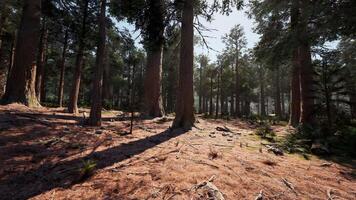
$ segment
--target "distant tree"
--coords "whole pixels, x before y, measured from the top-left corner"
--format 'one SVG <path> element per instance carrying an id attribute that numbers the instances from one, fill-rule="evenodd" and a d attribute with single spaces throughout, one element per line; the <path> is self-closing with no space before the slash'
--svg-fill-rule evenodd
<path id="1" fill-rule="evenodd" d="M 245 34 L 242 27 L 239 25 L 235 25 L 230 31 L 230 33 L 225 35 L 223 38 L 224 43 L 228 46 L 227 47 L 233 51 L 235 55 L 235 106 L 235 110 L 234 114 L 237 118 L 241 116 L 241 109 L 240 105 L 241 101 L 240 96 L 240 87 L 241 89 L 240 81 L 240 77 L 241 79 L 239 72 L 240 58 L 242 51 L 246 46 L 247 40 L 246 42 Z"/>

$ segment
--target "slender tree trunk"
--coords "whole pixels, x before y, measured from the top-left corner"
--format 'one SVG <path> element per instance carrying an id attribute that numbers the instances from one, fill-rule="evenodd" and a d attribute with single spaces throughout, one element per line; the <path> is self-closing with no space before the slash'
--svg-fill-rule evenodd
<path id="1" fill-rule="evenodd" d="M 37 61 L 36 78 L 36 95 L 38 100 L 41 101 L 41 96 L 42 82 L 43 84 L 45 66 L 46 50 L 47 46 L 48 34 L 47 24 L 46 17 L 43 17 L 42 23 L 42 27 L 41 31 L 40 40 L 37 57 Z"/>
<path id="2" fill-rule="evenodd" d="M 65 33 L 63 46 L 61 58 L 60 63 L 60 76 L 58 88 L 58 103 L 59 107 L 62 107 L 63 105 L 64 87 L 64 81 L 65 71 L 66 53 L 68 44 L 69 34 L 67 29 L 65 32 Z"/>
<path id="3" fill-rule="evenodd" d="M 98 20 L 99 22 L 99 37 L 97 50 L 96 57 L 96 62 L 94 71 L 95 71 L 94 77 L 92 97 L 92 101 L 90 115 L 88 122 L 88 125 L 97 126 L 101 126 L 101 121 L 102 99 L 102 95 L 103 73 L 103 69 L 105 60 L 106 38 L 106 0 L 101 0 L 100 11 L 100 15 Z"/>
<path id="4" fill-rule="evenodd" d="M 299 124 L 301 106 L 300 108 L 301 101 L 300 92 L 300 72 L 299 53 L 299 49 L 298 44 L 293 44 L 292 57 L 292 65 L 291 86 L 290 113 L 290 125 L 295 126 Z M 299 14 L 299 5 L 298 0 L 293 0 L 293 6 L 291 12 L 291 28 L 294 35 L 298 34 L 296 29 L 297 29 Z M 297 40 L 295 39 L 295 43 L 297 43 Z"/>
<path id="5" fill-rule="evenodd" d="M 215 118 L 218 118 L 219 116 L 219 109 L 220 93 L 220 75 L 218 72 L 217 83 L 217 88 L 216 101 Z"/>
<path id="6" fill-rule="evenodd" d="M 234 96 L 232 92 L 230 102 L 230 116 L 234 116 L 235 112 L 235 107 Z"/>
<path id="7" fill-rule="evenodd" d="M 213 113 L 213 78 L 211 73 L 210 82 L 210 93 L 209 98 L 210 96 L 209 111 L 209 115 L 211 116 Z"/>
<path id="8" fill-rule="evenodd" d="M 236 78 L 235 91 L 236 95 L 235 104 L 235 112 L 234 116 L 236 117 L 240 117 L 241 116 L 240 101 L 240 83 L 239 66 L 239 55 L 238 57 L 239 52 L 239 48 L 237 46 L 236 51 L 237 49 L 236 62 L 236 70 L 235 68 L 236 74 Z"/>
<path id="9" fill-rule="evenodd" d="M 202 76 L 203 70 L 203 65 L 204 64 L 200 63 L 199 74 L 199 109 L 198 109 L 200 114 L 201 113 L 202 113 L 203 108 L 202 107 L 202 102 L 203 104 L 202 99 L 203 101 L 202 96 L 203 91 L 202 86 L 202 80 L 203 76 L 202 78 L 203 74 Z"/>
<path id="10" fill-rule="evenodd" d="M 185 1 L 184 4 L 182 17 L 181 40 L 180 65 L 179 74 L 179 85 L 177 99 L 176 104 L 176 116 L 173 123 L 173 128 L 182 127 L 190 129 L 194 124 L 195 120 L 194 113 L 194 107 L 193 84 L 193 60 L 194 56 L 193 37 L 194 36 L 193 25 L 194 14 L 193 9 L 193 1 Z"/>
<path id="11" fill-rule="evenodd" d="M 264 77 L 263 79 L 264 75 L 262 69 L 259 69 L 260 86 L 260 112 L 261 116 L 266 116 L 266 112 L 265 97 L 265 86 Z"/>
<path id="12" fill-rule="evenodd" d="M 41 0 L 25 0 L 23 10 L 20 26 L 18 33 L 14 63 L 13 68 L 11 71 L 5 94 L 3 98 L 4 102 L 9 103 L 17 102 L 22 103 L 30 107 L 34 107 L 40 105 L 36 97 L 35 88 L 36 66 L 36 51 L 38 43 L 39 34 L 40 28 L 41 6 Z"/>
<path id="13" fill-rule="evenodd" d="M 78 112 L 78 99 L 80 87 L 81 78 L 81 74 L 83 65 L 84 53 L 85 44 L 86 28 L 87 19 L 88 11 L 88 0 L 84 0 L 83 15 L 81 33 L 79 37 L 78 46 L 78 50 L 76 58 L 75 67 L 75 72 L 74 72 L 72 88 L 68 105 L 68 112 L 73 113 L 77 114 Z"/>
<path id="14" fill-rule="evenodd" d="M 147 58 L 147 64 L 144 85 L 144 113 L 151 117 L 160 117 L 164 115 L 164 111 L 162 101 L 162 91 L 161 87 L 162 73 L 162 63 L 163 45 L 154 51 L 149 50 Z"/>
<path id="15" fill-rule="evenodd" d="M 275 85 L 276 89 L 275 94 L 275 102 L 274 100 L 275 106 L 275 112 L 276 116 L 280 119 L 282 117 L 281 104 L 281 97 L 280 93 L 281 95 L 280 82 L 280 71 L 279 66 L 276 70 L 275 79 Z"/>

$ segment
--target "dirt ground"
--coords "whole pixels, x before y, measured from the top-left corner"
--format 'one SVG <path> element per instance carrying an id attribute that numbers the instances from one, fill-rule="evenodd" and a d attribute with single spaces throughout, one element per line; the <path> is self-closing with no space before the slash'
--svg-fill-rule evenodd
<path id="1" fill-rule="evenodd" d="M 213 183 L 223 195 L 225 199 L 254 199 L 262 191 L 264 199 L 356 199 L 356 191 L 355 164 L 349 164 L 321 159 L 312 155 L 308 161 L 299 154 L 286 154 L 279 156 L 267 151 L 260 138 L 254 134 L 255 127 L 245 122 L 234 120 L 229 121 L 198 118 L 197 127 L 190 131 L 177 130 L 171 131 L 169 127 L 173 121 L 171 117 L 149 120 L 135 120 L 132 135 L 126 135 L 130 122 L 128 117 L 117 111 L 105 111 L 103 127 L 99 128 L 82 126 L 83 114 L 76 116 L 66 113 L 61 109 L 48 108 L 30 109 L 21 105 L 14 104 L 0 107 L 0 199 L 135 199 L 139 200 L 144 199 L 206 199 L 204 192 L 194 186 L 214 176 Z M 283 137 L 290 127 L 274 126 L 278 136 Z M 82 176 L 89 162 L 96 165 L 90 176 Z M 227 126 L 232 132 L 216 131 L 217 126 Z"/>

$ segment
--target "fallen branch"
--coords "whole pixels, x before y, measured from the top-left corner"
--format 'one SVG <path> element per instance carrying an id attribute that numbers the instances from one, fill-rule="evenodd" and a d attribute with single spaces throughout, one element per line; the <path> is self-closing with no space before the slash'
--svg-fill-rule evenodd
<path id="1" fill-rule="evenodd" d="M 298 195 L 293 185 L 292 186 L 292 182 L 291 184 L 287 179 L 283 178 L 282 177 L 282 182 L 290 189 L 297 195 Z"/>
<path id="2" fill-rule="evenodd" d="M 212 182 L 215 180 L 216 176 L 214 175 L 206 181 L 204 181 L 194 186 L 193 186 L 191 190 L 198 191 L 198 190 L 202 190 L 204 194 L 207 194 L 207 199 L 216 200 L 225 200 L 224 196 L 223 195 L 220 191 Z"/>

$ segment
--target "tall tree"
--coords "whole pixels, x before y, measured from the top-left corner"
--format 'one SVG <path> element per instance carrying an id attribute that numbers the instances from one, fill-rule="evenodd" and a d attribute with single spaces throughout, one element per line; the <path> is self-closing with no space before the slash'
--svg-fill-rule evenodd
<path id="1" fill-rule="evenodd" d="M 103 72 L 105 55 L 106 41 L 106 0 L 101 0 L 100 3 L 100 13 L 98 21 L 99 21 L 99 35 L 97 51 L 96 56 L 96 62 L 94 72 L 95 70 L 92 94 L 92 98 L 90 116 L 88 122 L 89 125 L 96 126 L 101 126 L 101 120 L 102 100 L 102 96 L 103 76 Z"/>
<path id="2" fill-rule="evenodd" d="M 62 52 L 60 60 L 58 64 L 59 64 L 60 71 L 60 75 L 58 87 L 58 95 L 57 100 L 58 98 L 58 103 L 59 107 L 62 107 L 63 105 L 64 86 L 65 71 L 66 55 L 66 54 L 68 46 L 69 34 L 69 32 L 67 28 L 65 31 L 65 36 L 64 36 Z"/>
<path id="3" fill-rule="evenodd" d="M 20 26 L 18 31 L 16 49 L 13 68 L 11 72 L 3 99 L 6 103 L 19 102 L 31 107 L 39 106 L 40 105 L 36 98 L 35 87 L 36 65 L 36 52 L 38 44 L 40 27 L 41 9 L 41 0 L 25 0 L 23 8 Z"/>
<path id="4" fill-rule="evenodd" d="M 195 119 L 194 115 L 194 111 L 193 80 L 193 53 L 194 55 L 193 38 L 194 34 L 193 27 L 194 12 L 193 5 L 193 1 L 184 1 L 183 6 L 181 34 L 181 48 L 180 55 L 179 78 L 179 82 L 177 99 L 176 104 L 176 115 L 173 124 L 173 128 L 183 127 L 184 128 L 190 128 L 194 125 Z"/>
<path id="5" fill-rule="evenodd" d="M 44 80 L 45 65 L 48 37 L 48 31 L 46 17 L 44 16 L 42 20 L 42 27 L 40 36 L 39 49 L 38 47 L 37 60 L 36 79 L 36 88 L 35 86 L 36 92 L 37 100 L 42 101 L 41 91 L 42 91 Z"/>
<path id="6" fill-rule="evenodd" d="M 164 113 L 162 99 L 161 83 L 162 79 L 162 65 L 164 37 L 164 31 L 165 27 L 164 22 L 165 5 L 163 0 L 150 0 L 149 3 L 148 18 L 146 34 L 147 62 L 146 72 L 145 76 L 144 85 L 144 113 L 151 117 L 159 117 L 165 114 Z"/>
<path id="7" fill-rule="evenodd" d="M 235 106 L 235 110 L 234 114 L 237 118 L 241 116 L 240 102 L 241 104 L 240 95 L 240 87 L 241 89 L 240 80 L 240 68 L 239 70 L 240 62 L 240 57 L 242 49 L 245 48 L 246 44 L 246 40 L 243 28 L 238 24 L 239 25 L 236 25 L 231 29 L 229 34 L 225 35 L 223 38 L 224 43 L 234 52 L 235 56 Z"/>
<path id="8" fill-rule="evenodd" d="M 76 59 L 75 64 L 75 71 L 74 73 L 72 87 L 68 104 L 68 111 L 71 113 L 78 113 L 78 98 L 79 94 L 80 86 L 82 71 L 84 55 L 85 45 L 85 40 L 87 32 L 86 33 L 87 25 L 88 10 L 89 4 L 89 0 L 84 0 L 81 5 L 82 5 L 82 20 L 80 33 L 78 37 L 78 46 Z"/>

